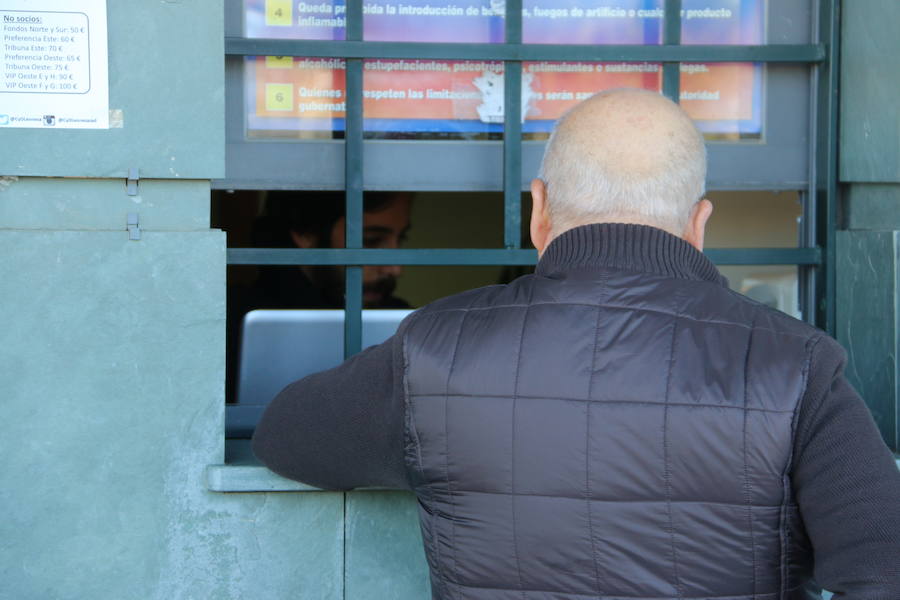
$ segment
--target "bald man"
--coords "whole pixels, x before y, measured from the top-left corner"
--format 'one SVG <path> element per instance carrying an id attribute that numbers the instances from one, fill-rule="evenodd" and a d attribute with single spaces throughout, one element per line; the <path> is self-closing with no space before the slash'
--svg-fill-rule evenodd
<path id="1" fill-rule="evenodd" d="M 633 599 L 807 600 L 820 597 L 821 585 L 848 600 L 897 600 L 900 596 L 900 476 L 864 404 L 843 377 L 844 353 L 833 339 L 808 325 L 730 291 L 723 277 L 701 252 L 711 204 L 704 199 L 705 153 L 702 137 L 681 109 L 658 94 L 631 90 L 604 92 L 576 106 L 559 122 L 547 146 L 540 176 L 532 184 L 531 236 L 540 258 L 534 275 L 443 299 L 414 312 L 387 343 L 368 349 L 336 369 L 295 382 L 276 397 L 257 428 L 252 448 L 263 463 L 282 475 L 328 489 L 377 486 L 411 490 L 416 495 L 434 599 L 544 600 Z"/>

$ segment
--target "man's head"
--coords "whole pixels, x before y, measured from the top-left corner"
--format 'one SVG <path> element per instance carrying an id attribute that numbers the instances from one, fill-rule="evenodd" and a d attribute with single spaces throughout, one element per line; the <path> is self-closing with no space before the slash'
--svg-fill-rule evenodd
<path id="1" fill-rule="evenodd" d="M 567 230 L 585 224 L 601 222 L 639 223 L 664 229 L 702 249 L 704 227 L 712 209 L 711 203 L 702 199 L 705 190 L 706 156 L 703 137 L 682 109 L 660 94 L 636 89 L 620 89 L 600 93 L 577 105 L 559 120 L 547 145 L 539 177 L 532 182 L 533 209 L 531 227 L 532 238 L 540 253 L 554 237 Z"/>
<path id="2" fill-rule="evenodd" d="M 324 193 L 308 199 L 296 196 L 289 199 L 289 207 L 286 211 L 290 239 L 289 244 L 301 248 L 345 248 L 345 231 L 346 223 L 343 194 Z M 405 239 L 410 224 L 411 196 L 405 193 L 375 192 L 366 194 L 364 198 L 363 231 L 363 247 L 368 248 L 398 248 Z M 391 297 L 396 285 L 396 280 L 402 270 L 401 266 L 385 265 L 363 266 L 363 302 L 366 307 L 384 307 L 385 301 Z M 303 270 L 322 292 L 325 297 L 337 305 L 343 303 L 343 269 L 338 267 L 307 268 Z"/>

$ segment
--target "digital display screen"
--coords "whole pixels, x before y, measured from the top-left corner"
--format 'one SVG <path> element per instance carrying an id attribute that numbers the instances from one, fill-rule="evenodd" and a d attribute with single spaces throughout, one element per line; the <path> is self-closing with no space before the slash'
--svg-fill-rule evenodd
<path id="1" fill-rule="evenodd" d="M 482 61 L 369 59 L 364 61 L 364 128 L 367 137 L 410 138 L 487 138 L 500 136 L 503 128 L 503 62 Z M 344 130 L 345 86 L 343 59 L 258 56 L 245 58 L 245 97 L 248 137 L 329 137 Z M 665 0 L 621 0 L 613 6 L 602 0 L 525 0 L 523 8 L 523 42 L 534 44 L 619 44 L 660 45 Z M 364 39 L 372 41 L 420 41 L 454 43 L 502 43 L 504 35 L 504 2 L 500 0 L 369 0 L 364 3 Z M 527 139 L 543 138 L 563 112 L 579 101 L 605 88 L 632 87 L 661 91 L 662 66 L 658 63 L 541 62 L 523 62 L 522 91 L 523 131 Z M 681 104 L 709 137 L 727 139 L 759 139 L 762 133 L 763 65 L 744 63 L 685 64 L 681 65 Z M 301 2 L 284 0 L 245 0 L 245 36 L 250 37 L 344 40 L 345 11 L 343 1 Z M 684 0 L 682 12 L 682 44 L 764 44 L 764 0 Z"/>

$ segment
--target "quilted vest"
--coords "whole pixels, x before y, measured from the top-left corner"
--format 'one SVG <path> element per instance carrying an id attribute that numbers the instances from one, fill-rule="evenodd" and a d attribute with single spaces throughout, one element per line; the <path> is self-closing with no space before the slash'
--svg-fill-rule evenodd
<path id="1" fill-rule="evenodd" d="M 406 411 L 405 457 L 409 476 L 419 502 L 421 526 L 435 599 L 598 600 L 642 599 L 795 600 L 821 597 L 811 578 L 811 551 L 792 496 L 789 478 L 795 416 L 803 391 L 815 329 L 730 291 L 713 265 L 683 240 L 647 226 L 597 224 L 570 230 L 552 242 L 534 275 L 443 299 L 417 312 L 403 327 Z"/>

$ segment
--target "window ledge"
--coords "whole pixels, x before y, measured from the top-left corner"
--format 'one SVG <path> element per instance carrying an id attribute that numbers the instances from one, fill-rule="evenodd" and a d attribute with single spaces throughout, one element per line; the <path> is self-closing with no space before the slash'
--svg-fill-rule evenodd
<path id="1" fill-rule="evenodd" d="M 249 442 L 244 440 L 228 440 L 226 450 L 226 464 L 210 465 L 206 468 L 207 489 L 212 492 L 231 493 L 270 492 L 321 492 L 325 490 L 279 476 L 256 461 L 249 449 Z M 900 470 L 900 456 L 895 460 Z"/>
<path id="2" fill-rule="evenodd" d="M 207 487 L 211 492 L 310 492 L 323 491 L 318 488 L 279 476 L 263 466 L 223 464 L 221 465 L 209 465 L 206 470 Z"/>
<path id="3" fill-rule="evenodd" d="M 307 492 L 344 493 L 321 489 L 313 486 L 279 476 L 262 465 L 250 465 L 220 464 L 207 466 L 206 471 L 207 489 L 212 492 L 229 493 L 274 492 Z M 400 491 L 392 488 L 374 487 L 363 487 L 350 491 L 374 492 L 386 492 Z"/>
<path id="4" fill-rule="evenodd" d="M 225 443 L 225 464 L 207 465 L 206 472 L 207 489 L 213 492 L 307 492 L 323 491 L 318 488 L 279 476 L 261 464 L 252 453 L 249 439 L 227 439 Z"/>

